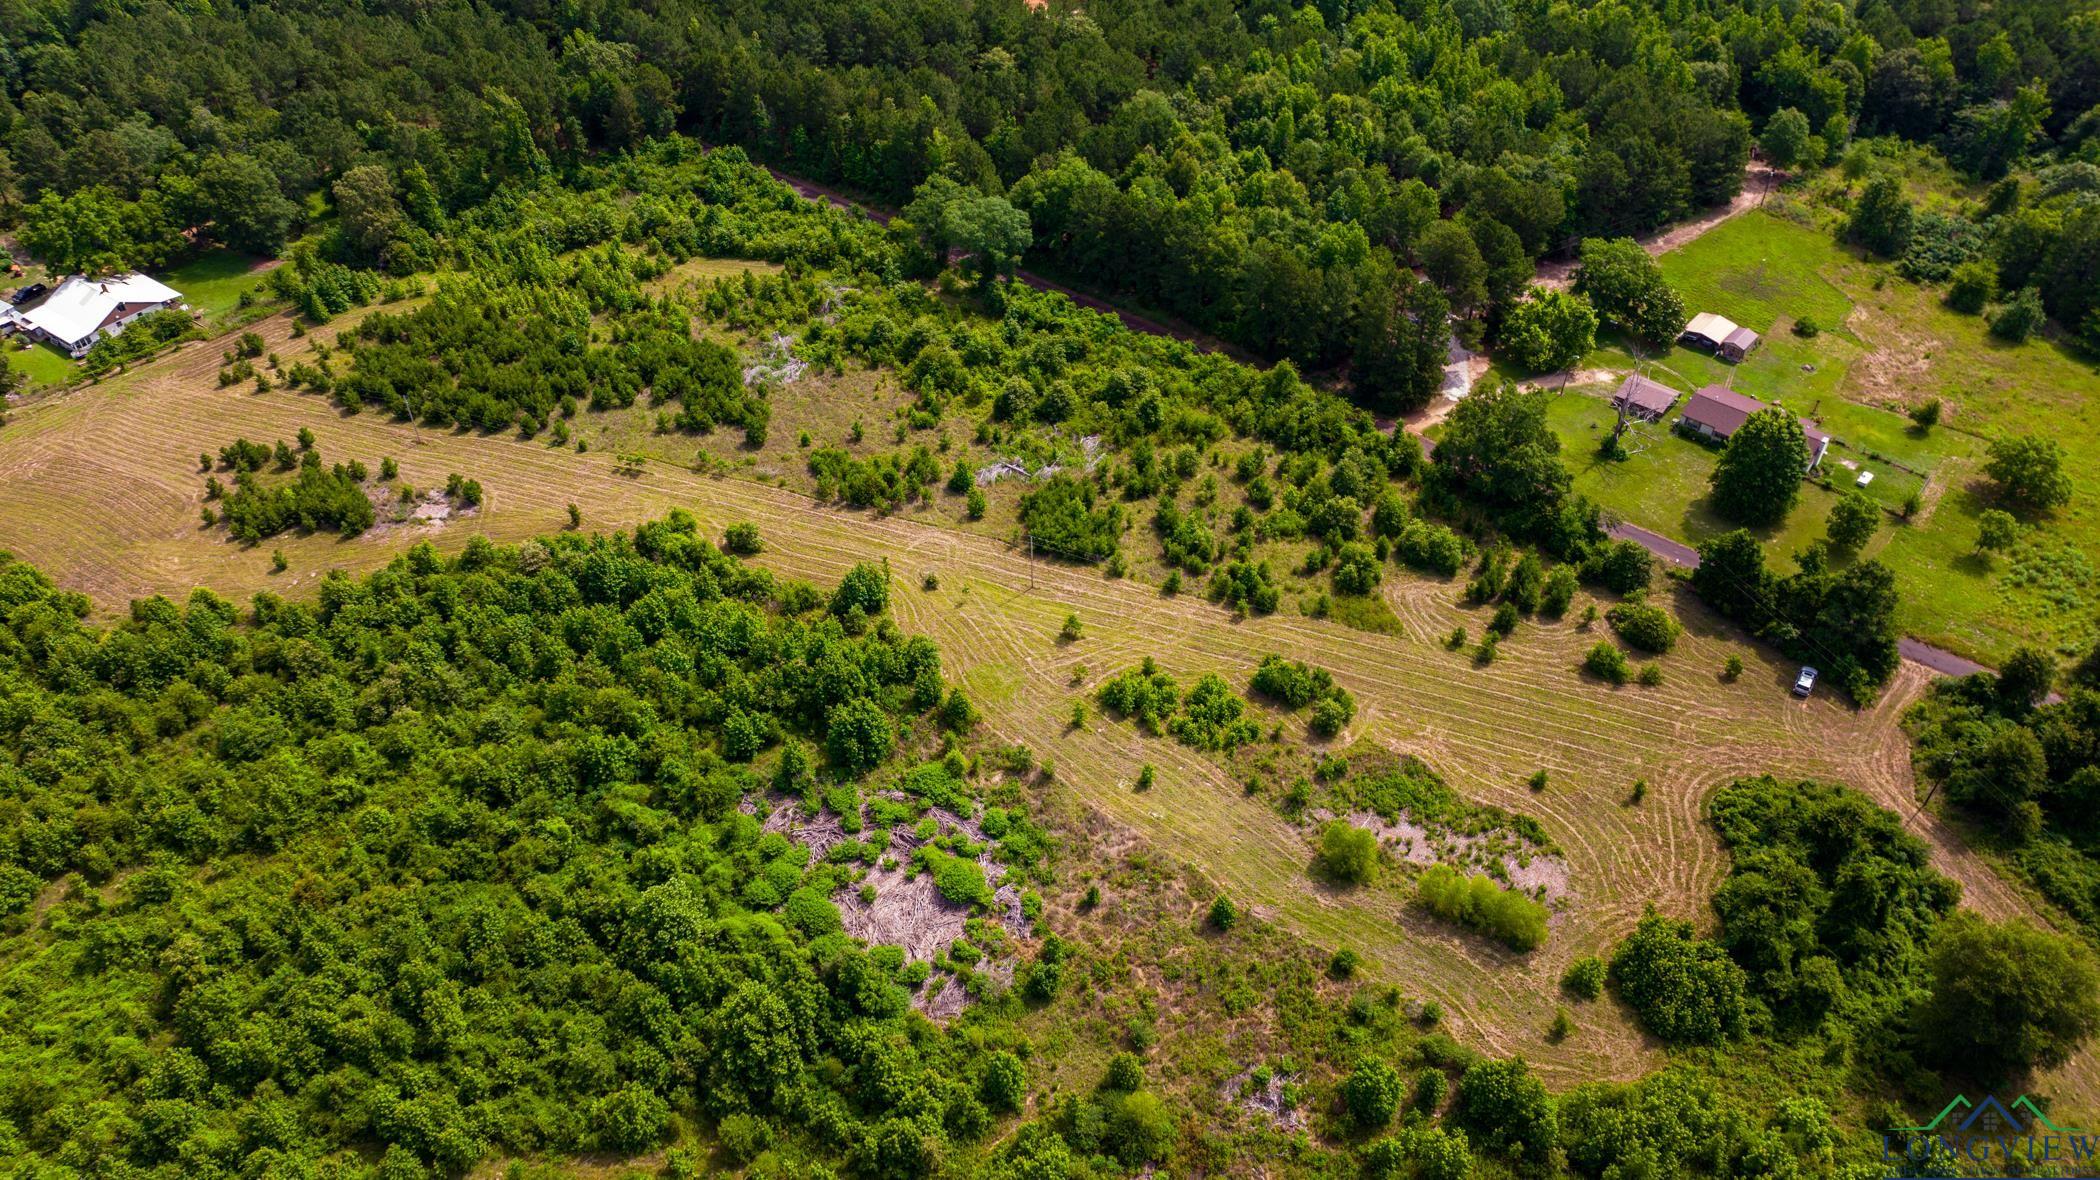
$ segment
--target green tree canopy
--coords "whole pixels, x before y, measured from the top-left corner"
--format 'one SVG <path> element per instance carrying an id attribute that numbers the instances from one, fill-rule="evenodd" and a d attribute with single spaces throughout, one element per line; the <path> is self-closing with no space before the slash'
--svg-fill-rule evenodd
<path id="1" fill-rule="evenodd" d="M 1501 346 L 1513 361 L 1531 373 L 1548 372 L 1571 367 L 1594 346 L 1597 316 L 1582 297 L 1561 291 L 1534 287 L 1528 298 L 1511 306 L 1505 315 L 1500 334 Z"/>
<path id="2" fill-rule="evenodd" d="M 1793 414 L 1774 406 L 1753 413 L 1730 437 L 1710 480 L 1713 506 L 1724 517 L 1747 525 L 1764 526 L 1783 521 L 1799 499 L 1802 477 L 1812 456 L 1802 428 Z"/>
<path id="3" fill-rule="evenodd" d="M 1688 318 L 1679 295 L 1667 282 L 1655 260 L 1634 240 L 1587 238 L 1581 244 L 1579 262 L 1571 289 L 1588 300 L 1603 323 L 1617 327 L 1649 343 L 1663 346 L 1674 341 L 1684 328 Z"/>
<path id="4" fill-rule="evenodd" d="M 2053 1067 L 2069 1059 L 2100 1026 L 2100 977 L 2090 952 L 2070 940 L 2018 920 L 1998 924 L 1966 911 L 1956 913 L 1941 927 L 1930 958 L 1930 993 L 1919 1014 L 1920 1041 L 1932 1057 L 1967 1074 L 1992 1081 L 2012 1071 Z"/>
<path id="5" fill-rule="evenodd" d="M 2005 500 L 2028 510 L 2047 510 L 2069 502 L 2073 489 L 2071 478 L 2063 469 L 2063 448 L 2055 439 L 2029 434 L 2019 434 L 1995 439 L 1989 444 L 1984 472 Z"/>
<path id="6" fill-rule="evenodd" d="M 1828 534 L 1833 547 L 1843 553 L 1856 553 L 1870 540 L 1881 524 L 1883 514 L 1879 506 L 1861 490 L 1855 488 L 1842 495 L 1833 505 L 1828 518 Z"/>

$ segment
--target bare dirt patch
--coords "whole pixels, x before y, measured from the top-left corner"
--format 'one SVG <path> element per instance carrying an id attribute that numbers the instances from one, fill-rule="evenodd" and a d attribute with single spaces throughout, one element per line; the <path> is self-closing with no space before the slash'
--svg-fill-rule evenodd
<path id="1" fill-rule="evenodd" d="M 989 881 L 996 881 L 1005 870 L 991 857 L 989 844 L 976 821 L 936 806 L 925 813 L 935 823 L 931 835 L 921 835 L 914 825 L 899 824 L 887 830 L 889 845 L 882 857 L 834 897 L 846 933 L 870 945 L 900 946 L 908 963 L 934 963 L 965 935 L 974 907 L 951 901 L 940 893 L 931 874 L 913 867 L 916 850 L 950 834 L 960 834 L 985 849 L 975 860 Z M 814 858 L 822 859 L 830 849 L 858 836 L 847 831 L 841 817 L 828 811 L 805 818 L 798 803 L 783 800 L 762 822 L 762 831 L 778 832 L 810 849 Z M 968 989 L 954 975 L 936 974 L 914 995 L 914 1005 L 936 1020 L 958 1014 L 968 1004 Z M 998 885 L 985 916 L 1012 940 L 1027 939 L 1031 929 L 1018 888 L 1010 883 Z M 1015 959 L 1010 941 L 1007 950 L 974 973 L 1002 987 L 1012 981 Z M 863 897 L 872 888 L 873 898 Z"/>
<path id="2" fill-rule="evenodd" d="M 1307 1123 L 1306 1115 L 1287 1099 L 1286 1088 L 1291 1076 L 1278 1071 L 1268 1073 L 1264 1084 L 1256 1084 L 1255 1069 L 1249 1069 L 1231 1078 L 1220 1088 L 1219 1095 L 1222 1100 L 1287 1132 L 1303 1131 Z"/>
<path id="3" fill-rule="evenodd" d="M 1374 832 L 1388 852 L 1404 863 L 1421 867 L 1443 864 L 1460 869 L 1491 869 L 1491 875 L 1503 877 L 1511 887 L 1553 903 L 1571 895 L 1568 866 L 1560 858 L 1534 850 L 1506 848 L 1515 838 L 1506 833 L 1469 834 L 1423 825 L 1404 815 L 1397 824 L 1371 811 L 1355 811 L 1341 817 L 1352 825 Z M 1334 817 L 1324 812 L 1313 812 L 1316 822 L 1322 823 Z"/>

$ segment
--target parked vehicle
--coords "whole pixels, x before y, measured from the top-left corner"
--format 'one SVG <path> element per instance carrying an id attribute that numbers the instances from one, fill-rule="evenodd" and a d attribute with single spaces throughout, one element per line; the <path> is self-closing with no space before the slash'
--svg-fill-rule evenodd
<path id="1" fill-rule="evenodd" d="M 1818 676 L 1818 670 L 1811 666 L 1803 666 L 1800 670 L 1791 692 L 1795 697 L 1806 698 L 1811 694 Z"/>

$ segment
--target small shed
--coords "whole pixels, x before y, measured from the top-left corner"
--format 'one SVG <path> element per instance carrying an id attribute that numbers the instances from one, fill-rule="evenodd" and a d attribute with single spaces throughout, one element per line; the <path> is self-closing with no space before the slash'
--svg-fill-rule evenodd
<path id="1" fill-rule="evenodd" d="M 1618 388 L 1612 399 L 1613 407 L 1623 409 L 1627 414 L 1651 421 L 1658 421 L 1674 406 L 1679 395 L 1676 390 L 1638 374 L 1632 374 L 1627 377 Z"/>
<path id="2" fill-rule="evenodd" d="M 1753 414 L 1770 407 L 1759 400 L 1721 386 L 1711 385 L 1700 388 L 1691 398 L 1677 422 L 1681 430 L 1707 439 L 1726 441 Z M 1824 458 L 1832 437 L 1805 419 L 1799 419 L 1811 454 L 1807 469 L 1814 470 Z"/>
<path id="3" fill-rule="evenodd" d="M 1759 344 L 1760 336 L 1750 329 L 1738 326 L 1721 341 L 1718 352 L 1721 357 L 1732 362 L 1739 362 Z"/>

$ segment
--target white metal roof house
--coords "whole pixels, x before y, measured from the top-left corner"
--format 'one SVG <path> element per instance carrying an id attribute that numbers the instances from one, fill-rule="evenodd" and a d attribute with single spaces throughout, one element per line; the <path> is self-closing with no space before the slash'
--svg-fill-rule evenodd
<path id="1" fill-rule="evenodd" d="M 99 280 L 76 275 L 66 278 L 39 301 L 0 310 L 0 326 L 48 343 L 74 357 L 81 357 L 101 336 L 118 334 L 131 322 L 147 312 L 182 306 L 182 294 L 144 274 L 123 274 Z"/>

